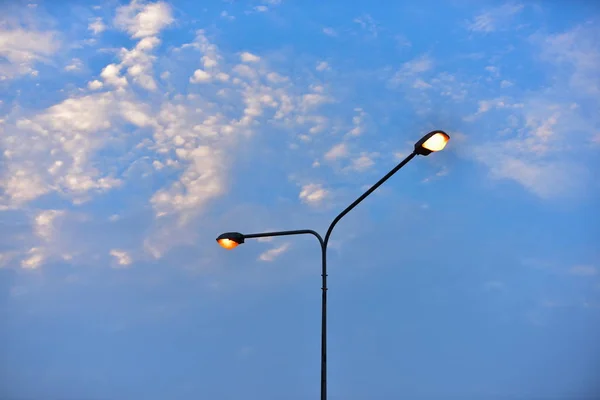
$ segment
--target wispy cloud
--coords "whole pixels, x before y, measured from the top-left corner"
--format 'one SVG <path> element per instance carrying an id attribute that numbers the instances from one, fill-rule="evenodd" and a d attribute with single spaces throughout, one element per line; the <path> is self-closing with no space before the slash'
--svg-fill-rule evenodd
<path id="1" fill-rule="evenodd" d="M 64 67 L 65 71 L 78 71 L 82 69 L 83 65 L 82 61 L 80 59 L 76 58 L 75 58 L 71 60 L 71 62 L 67 65 Z"/>
<path id="2" fill-rule="evenodd" d="M 82 88 L 48 108 L 40 110 L 18 110 L 3 119 L 2 128 L 11 134 L 0 136 L 0 145 L 3 150 L 3 169 L 0 173 L 0 205 L 5 209 L 20 209 L 33 201 L 55 194 L 74 204 L 85 205 L 97 196 L 131 184 L 131 171 L 144 170 L 140 178 L 160 173 L 173 174 L 174 178 L 146 194 L 147 200 L 157 219 L 144 240 L 143 248 L 154 257 L 161 257 L 169 247 L 186 235 L 178 234 L 189 221 L 201 214 L 211 202 L 228 191 L 229 168 L 225 168 L 224 155 L 234 153 L 236 145 L 270 124 L 281 124 L 292 131 L 295 126 L 304 126 L 312 135 L 321 132 L 327 124 L 327 118 L 319 114 L 319 107 L 333 100 L 324 87 L 311 83 L 304 87 L 269 67 L 259 55 L 248 52 L 224 54 L 200 30 L 193 41 L 170 50 L 159 58 L 160 32 L 174 23 L 171 7 L 164 3 L 144 4 L 135 2 L 118 8 L 114 24 L 136 40 L 131 48 L 122 48 L 116 51 L 116 60 L 100 69 Z M 165 91 L 174 75 L 182 76 L 182 71 L 162 69 L 160 81 L 155 78 L 157 66 L 164 69 L 165 60 L 191 56 L 201 61 L 191 73 L 191 84 L 204 83 L 200 92 L 173 93 L 165 97 L 144 97 L 160 88 Z M 37 268 L 48 260 L 67 256 L 67 249 L 44 242 L 32 244 L 22 252 L 22 267 Z M 44 35 L 18 30 L 15 41 L 22 47 L 28 37 L 42 55 L 50 55 L 54 48 L 48 41 L 53 35 Z M 320 203 L 328 192 L 319 186 L 306 185 L 300 193 L 301 201 L 314 205 Z M 47 224 L 37 228 L 42 236 L 52 233 L 49 220 L 51 209 L 40 217 Z M 112 251 L 124 252 L 115 245 L 103 251 L 123 262 L 131 257 Z M 113 165 L 98 162 L 98 154 L 106 151 Z M 13 52 L 10 41 L 4 41 L 9 55 Z M 113 146 L 121 147 L 118 154 Z"/>
<path id="3" fill-rule="evenodd" d="M 132 37 L 137 39 L 147 37 L 155 36 L 162 30 L 174 22 L 171 6 L 168 3 L 160 1 L 155 3 L 145 4 L 133 2 L 128 5 L 123 5 L 117 9 L 114 21 L 115 26 L 128 32 Z"/>
<path id="4" fill-rule="evenodd" d="M 352 119 L 352 129 L 348 132 L 347 136 L 360 136 L 365 132 L 366 128 L 366 123 L 367 113 L 361 108 L 355 108 L 354 110 L 355 114 Z"/>
<path id="5" fill-rule="evenodd" d="M 268 250 L 264 252 L 259 256 L 259 260 L 269 262 L 274 260 L 285 252 L 290 248 L 290 244 L 289 243 L 285 243 L 279 246 Z"/>
<path id="6" fill-rule="evenodd" d="M 320 184 L 310 183 L 302 186 L 299 197 L 302 201 L 310 205 L 317 205 L 321 203 L 330 193 Z"/>
<path id="7" fill-rule="evenodd" d="M 600 77 L 598 73 L 598 67 L 600 63 L 600 29 L 591 24 L 582 24 L 567 32 L 545 36 L 537 35 L 532 36 L 532 41 L 540 45 L 542 59 L 563 69 L 561 72 L 570 75 L 568 82 L 574 90 L 597 96 L 600 92 Z"/>
<path id="8" fill-rule="evenodd" d="M 426 72 L 431 70 L 433 67 L 433 61 L 429 55 L 424 54 L 409 61 L 405 62 L 393 76 L 389 82 L 393 85 L 398 85 L 404 83 L 420 86 L 416 82 L 422 82 L 421 75 Z"/>
<path id="9" fill-rule="evenodd" d="M 50 241 L 53 237 L 56 231 L 56 220 L 65 214 L 65 212 L 60 210 L 42 210 L 35 218 L 35 231 L 38 236 L 46 241 Z"/>
<path id="10" fill-rule="evenodd" d="M 226 11 L 222 11 L 220 15 L 221 17 L 221 18 L 232 21 L 235 20 L 235 16 L 231 15 Z"/>
<path id="11" fill-rule="evenodd" d="M 27 253 L 25 258 L 21 262 L 21 267 L 25 269 L 36 269 L 40 267 L 44 262 L 46 257 L 42 248 L 36 247 L 32 247 Z"/>
<path id="12" fill-rule="evenodd" d="M 478 32 L 488 33 L 507 28 L 508 23 L 510 22 L 511 18 L 522 11 L 524 7 L 522 4 L 511 4 L 509 3 L 483 12 L 476 16 L 474 18 L 468 25 L 468 27 L 471 31 Z"/>
<path id="13" fill-rule="evenodd" d="M 326 27 L 322 29 L 322 32 L 326 35 L 332 37 L 337 37 L 338 35 L 336 30 L 330 27 Z"/>
<path id="14" fill-rule="evenodd" d="M 241 61 L 243 62 L 250 63 L 254 63 L 260 61 L 260 57 L 251 53 L 247 52 L 243 52 L 240 56 Z"/>
<path id="15" fill-rule="evenodd" d="M 355 171 L 362 172 L 372 167 L 375 163 L 374 159 L 380 155 L 376 153 L 361 152 L 357 157 L 353 159 L 349 168 L 350 169 Z"/>
<path id="16" fill-rule="evenodd" d="M 0 36 L 0 64 L 13 72 L 0 85 L 0 295 L 13 296 L 0 304 L 17 318 L 8 318 L 7 333 L 18 340 L 20 331 L 42 332 L 46 322 L 76 321 L 75 330 L 121 329 L 115 340 L 136 339 L 150 321 L 169 325 L 173 337 L 186 338 L 188 314 L 172 315 L 173 301 L 193 315 L 202 307 L 211 326 L 219 325 L 223 309 L 242 312 L 249 301 L 268 293 L 274 284 L 299 288 L 314 269 L 314 238 L 297 241 L 265 238 L 230 252 L 217 246 L 214 237 L 224 231 L 255 232 L 312 227 L 322 233 L 334 216 L 395 164 L 394 150 L 401 159 L 410 154 L 419 135 L 440 127 L 453 137 L 445 152 L 415 161 L 376 196 L 349 217 L 330 243 L 337 259 L 358 282 L 365 273 L 360 264 L 388 267 L 385 251 L 373 258 L 348 245 L 357 240 L 369 248 L 379 239 L 370 232 L 396 232 L 404 222 L 417 228 L 432 217 L 437 223 L 413 232 L 430 240 L 406 235 L 404 245 L 416 251 L 388 253 L 428 283 L 422 307 L 434 306 L 431 295 L 452 307 L 484 301 L 492 322 L 513 322 L 524 310 L 533 308 L 532 320 L 559 323 L 570 307 L 580 307 L 581 320 L 597 314 L 599 273 L 593 240 L 584 224 L 592 200 L 578 209 L 579 193 L 598 195 L 594 165 L 600 137 L 596 72 L 596 28 L 592 23 L 564 30 L 576 17 L 557 23 L 560 10 L 540 14 L 530 7 L 470 20 L 476 13 L 447 1 L 425 11 L 410 6 L 395 14 L 393 27 L 376 8 L 336 15 L 323 7 L 276 1 L 179 2 L 138 0 L 94 6 L 45 3 L 28 9 L 26 3 L 1 9 L 25 9 L 27 19 L 0 25 L 0 33 L 16 32 L 18 37 Z M 76 368 L 85 376 L 100 376 L 93 358 L 85 366 L 69 351 L 51 379 L 35 379 L 46 372 L 22 370 L 18 351 L 8 354 L 16 381 L 37 381 L 14 395 L 31 398 L 64 396 L 64 387 L 74 396 L 84 395 L 63 382 Z M 223 386 L 218 378 L 208 387 L 181 369 L 172 387 L 152 388 L 155 397 L 189 397 Z M 213 328 L 198 339 L 246 356 L 265 346 L 255 331 L 236 344 Z M 434 29 L 418 22 L 446 17 L 470 22 L 474 31 Z M 450 261 L 456 266 L 439 270 L 444 279 L 430 279 L 434 270 L 409 266 Z M 517 261 L 523 256 L 552 261 L 545 269 L 523 268 Z M 484 238 L 451 222 L 496 226 Z M 454 243 L 468 241 L 485 263 L 474 263 Z M 508 31 L 526 13 L 535 35 L 528 38 L 524 30 Z M 147 398 L 148 386 L 140 381 L 127 388 L 134 398 Z M 511 227 L 498 221 L 513 211 L 529 217 Z M 505 202 L 488 213 L 476 207 L 493 196 Z M 548 210 L 557 205 L 563 215 L 544 225 Z M 290 267 L 268 275 L 274 263 L 284 260 Z M 232 397 L 253 386 L 242 378 Z M 116 363 L 115 376 L 121 376 L 131 363 Z M 439 243 L 439 252 L 425 252 L 427 241 Z M 436 198 L 456 203 L 450 208 L 436 207 Z M 272 364 L 268 353 L 252 361 Z M 574 369 L 571 382 L 585 371 Z M 402 190 L 402 180 L 415 190 Z M 566 234 L 553 237 L 552 229 Z M 409 39 L 394 34 L 405 31 Z"/>
<path id="17" fill-rule="evenodd" d="M 569 273 L 573 275 L 580 276 L 588 277 L 595 276 L 598 274 L 598 269 L 593 266 L 589 265 L 578 265 L 574 266 L 569 269 Z"/>
<path id="18" fill-rule="evenodd" d="M 335 145 L 330 149 L 330 150 L 325 153 L 324 158 L 327 160 L 336 160 L 347 156 L 348 154 L 348 149 L 346 143 L 340 143 Z"/>
<path id="19" fill-rule="evenodd" d="M 319 71 L 326 71 L 331 69 L 331 68 L 327 62 L 323 61 L 322 61 L 318 63 L 317 62 L 316 70 Z"/>
<path id="20" fill-rule="evenodd" d="M 353 22 L 359 25 L 361 29 L 367 32 L 369 37 L 373 38 L 377 37 L 380 30 L 379 24 L 368 14 L 365 14 L 361 16 L 354 19 Z"/>
<path id="21" fill-rule="evenodd" d="M 60 42 L 55 31 L 40 31 L 32 29 L 27 29 L 20 26 L 15 26 L 11 28 L 11 25 L 2 24 L 0 27 L 0 81 L 11 79 L 23 75 L 28 74 L 37 75 L 37 71 L 33 68 L 37 62 L 47 62 L 49 58 L 57 52 L 60 46 Z"/>
<path id="22" fill-rule="evenodd" d="M 124 267 L 129 265 L 133 262 L 131 257 L 126 251 L 117 249 L 112 249 L 109 254 L 114 257 L 118 266 Z"/>
<path id="23" fill-rule="evenodd" d="M 585 24 L 561 34 L 545 36 L 537 35 L 531 36 L 531 43 L 538 46 L 541 64 L 554 77 L 548 87 L 538 92 L 530 92 L 518 102 L 506 97 L 478 101 L 478 111 L 473 115 L 466 117 L 466 121 L 473 121 L 485 114 L 487 118 L 498 118 L 486 115 L 493 112 L 505 117 L 497 138 L 473 149 L 472 155 L 490 168 L 491 177 L 514 180 L 536 195 L 546 199 L 579 197 L 585 194 L 591 179 L 591 172 L 584 162 L 579 161 L 576 152 L 582 153 L 584 145 L 592 141 L 595 131 L 588 128 L 597 125 L 600 121 L 595 115 L 585 115 L 578 103 L 599 105 L 597 93 L 599 78 L 592 65 L 600 63 L 600 55 L 593 44 L 600 43 L 597 29 Z M 500 85 L 506 89 L 514 90 L 512 82 L 505 80 Z M 574 134 L 581 138 L 576 144 L 571 141 Z"/>
<path id="24" fill-rule="evenodd" d="M 94 35 L 98 35 L 106 30 L 107 28 L 103 21 L 104 20 L 100 17 L 96 17 L 96 18 L 90 20 L 90 22 L 88 26 L 88 30 L 92 32 Z"/>

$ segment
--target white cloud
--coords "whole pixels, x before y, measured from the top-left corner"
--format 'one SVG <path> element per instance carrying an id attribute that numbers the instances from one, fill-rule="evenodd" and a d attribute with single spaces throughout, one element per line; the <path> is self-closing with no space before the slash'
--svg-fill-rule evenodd
<path id="1" fill-rule="evenodd" d="M 43 251 L 41 248 L 33 247 L 28 252 L 28 257 L 21 261 L 21 267 L 25 269 L 37 269 L 42 265 L 45 260 L 45 256 Z"/>
<path id="2" fill-rule="evenodd" d="M 150 36 L 141 39 L 132 50 L 120 49 L 119 55 L 122 61 L 118 68 L 127 67 L 127 73 L 137 85 L 147 90 L 152 91 L 156 90 L 157 86 L 153 76 L 153 64 L 156 57 L 150 53 L 160 44 L 160 40 L 156 37 Z"/>
<path id="3" fill-rule="evenodd" d="M 521 12 L 524 7 L 522 4 L 511 4 L 509 3 L 489 10 L 478 15 L 474 19 L 468 26 L 468 29 L 475 32 L 482 32 L 486 33 L 493 32 L 501 28 L 508 23 L 513 16 Z"/>
<path id="4" fill-rule="evenodd" d="M 187 161 L 188 165 L 178 181 L 166 189 L 159 190 L 151 199 L 152 204 L 159 216 L 166 215 L 177 212 L 185 219 L 202 208 L 208 201 L 221 195 L 225 190 L 225 178 L 221 154 L 215 149 L 205 146 L 201 146 L 189 151 L 181 149 L 178 154 L 179 158 Z"/>
<path id="5" fill-rule="evenodd" d="M 326 27 L 322 30 L 325 35 L 333 37 L 337 37 L 338 35 L 336 31 L 332 28 L 330 27 Z"/>
<path id="6" fill-rule="evenodd" d="M 348 151 L 346 143 L 341 143 L 334 145 L 330 150 L 325 153 L 324 158 L 327 160 L 334 160 L 342 158 L 347 156 L 348 155 Z"/>
<path id="7" fill-rule="evenodd" d="M 420 73 L 425 72 L 431 69 L 433 65 L 431 58 L 427 55 L 422 55 L 410 61 L 405 63 L 402 68 L 406 73 L 412 74 L 416 74 Z"/>
<path id="8" fill-rule="evenodd" d="M 203 83 L 210 82 L 212 78 L 210 74 L 200 69 L 196 69 L 198 70 L 195 70 L 193 75 L 189 78 L 190 83 Z"/>
<path id="9" fill-rule="evenodd" d="M 493 102 L 481 100 L 483 101 L 479 101 L 479 106 L 477 112 L 479 114 L 484 113 L 488 111 L 492 108 L 492 103 Z"/>
<path id="10" fill-rule="evenodd" d="M 162 30 L 174 22 L 171 7 L 166 3 L 161 1 L 156 3 L 142 4 L 135 0 L 128 5 L 122 6 L 117 9 L 114 21 L 115 26 L 129 33 L 132 38 L 142 38 L 156 35 Z"/>
<path id="11" fill-rule="evenodd" d="M 393 85 L 397 85 L 403 83 L 408 83 L 412 82 L 412 85 L 419 85 L 418 82 L 421 81 L 420 75 L 432 69 L 434 63 L 428 55 L 422 55 L 402 64 L 403 65 L 394 75 L 389 82 Z"/>
<path id="12" fill-rule="evenodd" d="M 517 141 L 508 141 L 504 143 L 489 143 L 474 149 L 474 155 L 476 159 L 489 167 L 492 177 L 499 179 L 511 179 L 519 183 L 535 194 L 543 198 L 548 198 L 577 193 L 581 188 L 580 183 L 572 178 L 576 176 L 583 177 L 586 174 L 575 165 L 570 163 L 553 161 L 537 156 L 532 156 L 531 150 L 525 150 L 524 143 Z"/>
<path id="13" fill-rule="evenodd" d="M 97 80 L 93 80 L 93 81 L 88 82 L 88 88 L 91 90 L 98 90 L 102 88 L 103 87 L 103 83 L 101 81 Z"/>
<path id="14" fill-rule="evenodd" d="M 487 66 L 486 65 L 485 70 L 491 73 L 494 77 L 498 77 L 500 73 L 500 69 L 498 67 L 494 66 Z"/>
<path id="15" fill-rule="evenodd" d="M 319 71 L 324 71 L 329 70 L 331 69 L 328 63 L 324 61 L 320 61 L 322 62 L 317 63 L 316 70 Z"/>
<path id="16" fill-rule="evenodd" d="M 520 109 L 524 108 L 524 103 L 512 103 L 509 99 L 502 97 L 488 100 L 480 100 L 478 103 L 478 109 L 476 115 L 484 114 L 489 111 L 495 109 Z"/>
<path id="17" fill-rule="evenodd" d="M 418 78 L 414 81 L 413 86 L 413 88 L 420 89 L 427 89 L 432 87 L 432 85 L 426 82 L 419 78 Z"/>
<path id="18" fill-rule="evenodd" d="M 379 26 L 369 14 L 366 14 L 362 16 L 354 19 L 353 22 L 359 24 L 363 30 L 367 31 L 371 37 L 377 37 L 379 30 Z"/>
<path id="19" fill-rule="evenodd" d="M 235 66 L 234 66 L 232 70 L 234 72 L 239 76 L 251 80 L 255 80 L 258 76 L 257 72 L 249 66 L 244 64 L 240 64 Z"/>
<path id="20" fill-rule="evenodd" d="M 88 26 L 88 30 L 89 30 L 95 35 L 97 35 L 101 33 L 106 30 L 106 26 L 103 22 L 103 21 L 101 17 L 97 17 L 90 21 L 90 22 Z"/>
<path id="21" fill-rule="evenodd" d="M 282 76 L 279 74 L 275 72 L 271 72 L 267 74 L 267 78 L 270 83 L 279 84 L 284 83 L 289 81 L 290 80 L 286 77 Z"/>
<path id="22" fill-rule="evenodd" d="M 136 45 L 134 50 L 139 51 L 148 51 L 153 49 L 160 44 L 160 39 L 151 35 L 150 37 L 145 37 L 140 40 Z M 140 57 L 137 55 L 132 55 L 131 51 L 123 54 L 126 56 L 122 56 L 124 63 L 129 56 L 134 59 Z"/>
<path id="23" fill-rule="evenodd" d="M 120 215 L 116 214 L 114 214 L 110 216 L 109 219 L 110 222 L 115 222 L 121 219 Z"/>
<path id="24" fill-rule="evenodd" d="M 354 110 L 356 113 L 352 120 L 353 127 L 348 133 L 348 135 L 353 136 L 358 136 L 365 132 L 365 118 L 367 117 L 367 113 L 361 108 L 355 108 Z"/>
<path id="25" fill-rule="evenodd" d="M 210 56 L 208 55 L 204 55 L 202 58 L 202 62 L 204 66 L 206 69 L 210 70 L 218 66 L 218 61 Z"/>
<path id="26" fill-rule="evenodd" d="M 105 93 L 69 99 L 47 109 L 32 118 L 19 118 L 11 127 L 11 134 L 0 136 L 0 144 L 11 157 L 4 159 L 5 167 L 0 177 L 0 188 L 4 189 L 4 201 L 13 205 L 23 204 L 52 190 L 57 191 L 81 200 L 88 191 L 104 191 L 120 184 L 119 180 L 102 174 L 90 162 L 90 156 L 105 144 L 103 140 L 111 126 L 110 116 L 114 109 L 113 97 L 111 93 Z"/>
<path id="27" fill-rule="evenodd" d="M 229 74 L 221 72 L 220 72 L 216 74 L 215 78 L 218 80 L 222 82 L 226 82 L 229 81 L 230 77 Z"/>
<path id="28" fill-rule="evenodd" d="M 125 121 L 129 122 L 139 127 L 145 127 L 151 125 L 155 125 L 154 119 L 150 116 L 149 112 L 143 104 L 139 104 L 135 102 L 131 101 L 124 100 L 119 103 L 119 112 Z"/>
<path id="29" fill-rule="evenodd" d="M 279 256 L 288 250 L 290 246 L 289 243 L 284 243 L 284 244 L 264 252 L 259 256 L 259 260 L 269 262 L 274 260 Z"/>
<path id="30" fill-rule="evenodd" d="M 560 71 L 569 77 L 567 81 L 572 89 L 581 91 L 586 94 L 590 94 L 596 96 L 600 94 L 600 74 L 598 74 L 598 67 L 600 64 L 600 30 L 595 26 L 588 24 L 578 26 L 571 30 L 560 34 L 549 35 L 544 37 L 534 37 L 534 41 L 538 43 L 541 47 L 541 53 L 542 59 L 551 63 L 564 70 Z"/>
<path id="31" fill-rule="evenodd" d="M 352 160 L 351 169 L 357 171 L 361 172 L 367 170 L 375 164 L 373 158 L 379 155 L 376 153 L 370 153 L 362 152 L 358 157 Z"/>
<path id="32" fill-rule="evenodd" d="M 55 223 L 56 218 L 64 215 L 64 211 L 54 210 L 44 210 L 38 214 L 35 218 L 35 223 L 34 225 L 36 234 L 41 238 L 46 241 L 50 241 L 56 232 Z"/>
<path id="33" fill-rule="evenodd" d="M 28 202 L 49 192 L 50 190 L 49 186 L 40 175 L 36 174 L 30 166 L 13 166 L 9 164 L 5 171 L 5 174 L 0 175 L 0 186 L 4 191 L 4 196 L 0 197 L 1 202 L 8 205 L 2 205 L 2 208 L 9 207 L 19 206 Z"/>
<path id="34" fill-rule="evenodd" d="M 121 76 L 120 73 L 121 67 L 116 64 L 110 64 L 102 69 L 100 76 L 102 77 L 106 84 L 111 85 L 117 87 L 122 87 L 127 85 L 128 83 L 126 78 Z"/>
<path id="35" fill-rule="evenodd" d="M 227 192 L 231 165 L 223 159 L 246 148 L 253 134 L 262 135 L 271 124 L 277 124 L 277 129 L 293 132 L 300 127 L 311 133 L 322 131 L 329 120 L 319 114 L 319 106 L 332 99 L 321 86 L 298 83 L 271 69 L 267 62 L 234 65 L 240 54 L 221 54 L 216 46 L 209 42 L 201 30 L 194 41 L 167 54 L 177 62 L 169 68 L 175 74 L 186 49 L 197 50 L 204 65 L 211 67 L 210 74 L 220 84 L 203 86 L 201 90 L 190 85 L 183 94 L 169 91 L 168 95 L 142 95 L 132 83 L 146 72 L 152 78 L 152 67 L 157 59 L 150 52 L 157 48 L 159 41 L 155 36 L 143 36 L 132 49 L 120 49 L 117 53 L 119 60 L 103 68 L 98 79 L 88 80 L 78 92 L 88 94 L 71 97 L 41 111 L 19 111 L 8 116 L 1 127 L 0 146 L 4 152 L 3 167 L 0 171 L 0 207 L 22 207 L 27 203 L 44 195 L 56 193 L 64 199 L 80 204 L 127 182 L 131 164 L 141 160 L 139 154 L 144 154 L 147 173 L 168 169 L 177 176 L 147 195 L 156 217 L 145 243 L 146 249 L 159 258 L 175 243 L 186 239 L 180 234 L 188 222 L 200 215 L 212 201 Z M 28 255 L 23 265 L 38 266 L 51 257 L 61 256 L 46 245 Z M 301 198 L 315 205 L 327 191 L 306 187 Z M 112 246 L 102 250 L 107 253 Z"/>
<path id="36" fill-rule="evenodd" d="M 220 15 L 223 18 L 229 20 L 234 20 L 235 18 L 235 17 L 231 15 L 226 11 L 222 11 Z"/>
<path id="37" fill-rule="evenodd" d="M 310 205 L 316 205 L 321 203 L 329 194 L 327 190 L 323 188 L 321 184 L 316 184 L 310 183 L 312 184 L 307 184 L 302 187 L 300 192 L 299 197 L 302 201 Z"/>
<path id="38" fill-rule="evenodd" d="M 423 183 L 429 182 L 436 178 L 442 177 L 448 175 L 449 171 L 449 169 L 448 168 L 444 166 L 439 171 L 435 173 L 435 175 L 428 177 L 422 180 Z"/>
<path id="39" fill-rule="evenodd" d="M 325 89 L 321 86 L 311 86 L 311 93 L 304 94 L 302 97 L 301 106 L 302 110 L 306 112 L 307 111 L 315 108 L 323 104 L 332 102 L 332 98 L 327 95 L 323 93 Z"/>
<path id="40" fill-rule="evenodd" d="M 243 52 L 240 56 L 241 61 L 243 62 L 250 63 L 254 63 L 260 61 L 260 57 L 255 55 L 248 52 Z"/>
<path id="41" fill-rule="evenodd" d="M 288 78 L 271 71 L 264 66 L 256 69 L 249 65 L 241 64 L 231 67 L 225 62 L 220 62 L 215 74 L 222 79 L 227 90 L 212 88 L 223 97 L 224 101 L 241 106 L 240 114 L 223 114 L 216 104 L 202 100 L 200 96 L 194 113 L 189 112 L 187 105 L 166 103 L 158 114 L 157 120 L 161 127 L 154 136 L 159 151 L 174 152 L 183 171 L 178 181 L 169 187 L 162 188 L 153 195 L 151 201 L 157 215 L 163 217 L 170 215 L 177 216 L 180 222 L 184 222 L 202 212 L 210 201 L 222 195 L 227 190 L 228 168 L 224 168 L 222 156 L 233 150 L 229 147 L 241 143 L 238 135 L 249 135 L 260 120 L 263 125 L 265 119 L 272 118 L 276 120 L 288 118 L 292 112 L 298 115 L 305 115 L 309 119 L 318 117 L 308 114 L 302 114 L 302 110 L 294 110 L 294 106 L 305 99 L 290 94 L 285 86 L 291 84 Z M 194 43 L 186 46 L 194 48 L 216 60 L 224 60 L 217 48 L 206 39 L 203 31 L 199 31 Z M 162 254 L 162 244 L 153 242 L 149 244 L 157 254 Z M 261 78 L 265 78 L 276 86 L 267 86 Z M 238 76 L 232 79 L 227 79 L 231 70 Z M 319 87 L 311 90 L 318 93 Z"/>
<path id="42" fill-rule="evenodd" d="M 264 12 L 268 11 L 268 7 L 263 5 L 259 5 L 259 6 L 254 7 L 255 10 L 259 12 Z"/>
<path id="43" fill-rule="evenodd" d="M 32 74 L 38 74 L 32 67 L 38 62 L 48 62 L 50 57 L 59 49 L 59 43 L 54 32 L 50 31 L 43 31 L 27 30 L 22 28 L 8 29 L 0 24 L 0 80 L 11 79 L 21 75 Z"/>
<path id="44" fill-rule="evenodd" d="M 111 250 L 110 250 L 109 254 L 115 258 L 118 265 L 123 266 L 127 266 L 131 264 L 132 263 L 132 259 L 130 255 L 126 251 L 117 249 L 113 249 Z"/>
<path id="45" fill-rule="evenodd" d="M 507 88 L 513 86 L 513 83 L 511 81 L 507 80 L 502 80 L 500 84 L 501 88 Z"/>
<path id="46" fill-rule="evenodd" d="M 588 128 L 596 125 L 599 121 L 594 114 L 586 114 L 578 105 L 581 101 L 597 108 L 600 79 L 594 66 L 600 62 L 600 53 L 598 49 L 600 30 L 590 25 L 582 25 L 564 33 L 546 36 L 534 35 L 530 40 L 539 46 L 542 61 L 546 61 L 545 68 L 550 67 L 553 83 L 538 92 L 530 92 L 522 102 L 515 103 L 506 98 L 479 101 L 478 113 L 468 119 L 474 120 L 475 116 L 493 110 L 510 111 L 503 129 L 498 129 L 499 138 L 477 146 L 472 154 L 490 168 L 491 177 L 514 180 L 533 193 L 543 198 L 576 197 L 586 193 L 592 178 L 592 171 L 578 155 L 593 138 L 595 131 Z M 571 140 L 575 136 L 579 137 L 578 141 Z"/>
<path id="47" fill-rule="evenodd" d="M 71 63 L 66 66 L 65 66 L 64 70 L 67 71 L 78 71 L 82 69 L 83 64 L 81 60 L 77 58 L 75 58 L 71 60 Z"/>

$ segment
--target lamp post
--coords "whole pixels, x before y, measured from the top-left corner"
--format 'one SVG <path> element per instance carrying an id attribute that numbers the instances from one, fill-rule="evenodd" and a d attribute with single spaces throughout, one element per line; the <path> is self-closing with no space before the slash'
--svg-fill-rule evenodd
<path id="1" fill-rule="evenodd" d="M 327 352 L 327 320 L 326 316 L 327 310 L 327 274 L 326 259 L 327 245 L 333 229 L 339 221 L 343 217 L 386 181 L 399 170 L 417 155 L 427 156 L 433 152 L 442 150 L 446 145 L 450 138 L 448 134 L 439 130 L 435 130 L 425 135 L 415 144 L 413 152 L 409 155 L 394 168 L 339 214 L 331 223 L 323 239 L 320 234 L 313 230 L 299 230 L 268 232 L 248 234 L 244 234 L 237 232 L 229 232 L 219 235 L 216 240 L 224 248 L 230 250 L 245 242 L 245 239 L 268 237 L 310 234 L 316 237 L 320 244 L 322 259 L 322 313 L 321 336 L 321 400 L 326 400 L 327 396 L 327 376 L 326 372 Z"/>

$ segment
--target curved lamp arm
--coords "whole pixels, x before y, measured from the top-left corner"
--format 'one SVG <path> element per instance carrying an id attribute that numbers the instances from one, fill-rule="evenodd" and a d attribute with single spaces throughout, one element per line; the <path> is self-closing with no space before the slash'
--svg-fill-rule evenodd
<path id="1" fill-rule="evenodd" d="M 419 140 L 415 145 L 414 151 L 339 214 L 334 219 L 328 228 L 324 240 L 316 231 L 310 230 L 302 230 L 282 231 L 248 234 L 245 235 L 238 232 L 228 232 L 219 236 L 217 240 L 223 247 L 231 249 L 244 242 L 245 238 L 253 238 L 294 235 L 303 234 L 310 234 L 316 237 L 321 245 L 322 261 L 322 308 L 321 341 L 321 400 L 326 400 L 327 396 L 327 375 L 326 371 L 327 349 L 326 333 L 327 331 L 326 317 L 327 309 L 326 305 L 327 299 L 327 266 L 326 254 L 327 246 L 331 233 L 338 222 L 349 212 L 386 181 L 417 155 L 427 156 L 432 152 L 438 151 L 443 149 L 450 138 L 444 131 L 432 131 Z"/>
<path id="2" fill-rule="evenodd" d="M 313 230 L 292 230 L 288 231 L 281 231 L 269 232 L 250 234 L 244 234 L 243 237 L 246 238 L 258 238 L 265 237 L 284 236 L 304 234 L 311 234 L 317 238 L 322 248 L 324 248 L 324 242 L 320 234 Z"/>
<path id="3" fill-rule="evenodd" d="M 372 186 L 368 190 L 345 209 L 336 217 L 334 219 L 330 225 L 326 233 L 324 241 L 324 247 L 326 248 L 331 234 L 333 229 L 340 220 L 349 212 L 380 186 L 411 160 L 418 154 L 414 151 L 402 161 L 382 178 Z"/>

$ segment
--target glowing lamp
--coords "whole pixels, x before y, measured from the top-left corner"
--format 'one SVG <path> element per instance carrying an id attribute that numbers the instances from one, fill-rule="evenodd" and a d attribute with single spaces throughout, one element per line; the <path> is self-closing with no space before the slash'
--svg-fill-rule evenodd
<path id="1" fill-rule="evenodd" d="M 415 153 L 425 156 L 429 155 L 430 153 L 440 151 L 444 149 L 450 138 L 449 135 L 442 131 L 437 130 L 431 132 L 427 134 L 422 138 L 415 144 Z"/>
<path id="2" fill-rule="evenodd" d="M 219 235 L 216 239 L 219 245 L 228 250 L 233 249 L 239 245 L 244 243 L 244 235 L 240 233 L 236 232 L 229 232 Z"/>

